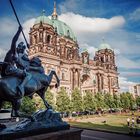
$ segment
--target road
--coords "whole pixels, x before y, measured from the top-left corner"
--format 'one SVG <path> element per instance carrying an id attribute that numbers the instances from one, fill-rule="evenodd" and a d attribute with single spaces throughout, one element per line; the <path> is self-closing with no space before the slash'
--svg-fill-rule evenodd
<path id="1" fill-rule="evenodd" d="M 103 132 L 97 131 L 87 130 L 83 130 L 82 135 L 82 139 L 80 140 L 140 140 L 140 137 L 134 137 L 127 135 L 118 134 L 112 133 Z"/>

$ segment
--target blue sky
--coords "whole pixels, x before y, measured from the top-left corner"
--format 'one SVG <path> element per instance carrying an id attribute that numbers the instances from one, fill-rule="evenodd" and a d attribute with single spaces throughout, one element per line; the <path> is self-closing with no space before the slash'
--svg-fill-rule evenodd
<path id="1" fill-rule="evenodd" d="M 57 6 L 57 10 L 59 17 L 59 19 L 67 23 L 73 30 L 77 38 L 81 52 L 85 48 L 89 49 L 91 58 L 93 57 L 95 52 L 98 48 L 100 44 L 103 37 L 105 38 L 106 43 L 110 44 L 110 45 L 114 50 L 116 54 L 116 61 L 120 75 L 120 85 L 124 91 L 128 90 L 128 86 L 136 83 L 140 83 L 140 0 L 56 0 Z M 28 35 L 28 27 L 32 26 L 34 19 L 40 15 L 44 8 L 47 16 L 51 15 L 53 7 L 53 0 L 12 0 L 14 4 L 19 17 L 22 24 L 24 28 L 26 35 Z M 2 60 L 6 52 L 10 46 L 11 40 L 18 27 L 18 25 L 14 16 L 13 12 L 11 8 L 8 0 L 0 0 L 0 25 L 1 29 L 0 34 L 0 59 Z"/>

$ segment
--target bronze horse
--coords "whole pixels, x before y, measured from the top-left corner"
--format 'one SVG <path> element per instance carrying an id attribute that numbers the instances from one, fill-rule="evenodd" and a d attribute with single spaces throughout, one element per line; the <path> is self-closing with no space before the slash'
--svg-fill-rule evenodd
<path id="1" fill-rule="evenodd" d="M 17 85 L 19 85 L 20 84 L 22 79 L 21 79 L 17 77 L 12 76 L 8 76 L 6 77 L 0 78 L 0 110 L 2 106 L 2 104 L 4 101 L 8 101 L 12 103 L 12 108 L 11 117 L 19 117 L 23 116 L 19 113 L 19 111 L 21 104 L 22 99 L 19 95 L 18 97 Z M 32 77 L 27 83 L 24 88 L 25 89 L 25 93 L 24 96 L 31 96 L 35 93 L 37 93 L 42 99 L 47 109 L 51 108 L 51 107 L 47 102 L 45 99 L 45 92 L 49 86 L 52 80 L 53 76 L 55 76 L 57 82 L 55 86 L 56 87 L 58 87 L 60 83 L 60 81 L 54 70 L 53 70 L 47 75 L 46 75 L 43 73 L 41 73 L 33 71 L 30 72 L 32 76 Z"/>

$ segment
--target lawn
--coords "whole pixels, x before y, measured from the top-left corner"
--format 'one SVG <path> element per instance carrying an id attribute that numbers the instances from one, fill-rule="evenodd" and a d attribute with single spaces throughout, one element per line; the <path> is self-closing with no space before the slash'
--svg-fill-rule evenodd
<path id="1" fill-rule="evenodd" d="M 140 112 L 138 112 L 134 114 L 134 116 L 131 115 L 131 113 L 123 114 L 106 114 L 99 116 L 98 115 L 86 116 L 78 117 L 74 117 L 70 119 L 66 119 L 66 121 L 67 121 L 73 126 L 84 128 L 86 128 L 98 130 L 102 130 L 114 132 L 127 133 L 127 135 L 130 131 L 130 129 L 127 125 L 127 120 L 128 116 L 130 119 L 130 123 L 131 125 L 131 121 L 132 117 L 134 117 L 136 121 L 136 116 L 140 115 Z M 140 124 L 139 126 L 135 124 L 134 132 L 136 128 L 140 129 Z"/>

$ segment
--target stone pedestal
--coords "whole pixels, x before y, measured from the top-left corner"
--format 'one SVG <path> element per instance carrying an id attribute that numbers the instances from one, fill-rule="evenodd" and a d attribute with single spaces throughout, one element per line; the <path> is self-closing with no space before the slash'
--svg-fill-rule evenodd
<path id="1" fill-rule="evenodd" d="M 20 140 L 81 140 L 81 134 L 82 130 L 80 129 L 71 129 L 69 130 L 65 130 L 54 132 L 49 133 L 45 134 L 37 135 L 23 138 L 17 139 Z"/>
<path id="2" fill-rule="evenodd" d="M 33 121 L 30 119 L 24 119 L 24 120 L 17 123 L 13 125 L 9 126 L 6 128 L 0 130 L 0 140 L 13 140 L 26 137 L 31 137 L 37 135 L 45 134 L 50 135 L 48 134 L 54 133 L 55 135 L 55 132 L 61 134 L 61 132 L 65 131 L 69 131 L 70 129 L 70 125 L 62 120 L 59 113 L 55 112 L 51 110 L 42 110 L 33 114 L 34 121 Z"/>
<path id="3" fill-rule="evenodd" d="M 31 133 L 31 132 L 28 134 L 17 134 L 9 136 L 0 137 L 0 140 L 81 140 L 81 134 L 83 130 L 81 129 L 73 129 L 75 128 L 67 130 L 62 130 L 54 132 L 46 133 L 44 131 L 43 135 L 42 133 L 40 134 L 36 132 L 37 133 Z"/>

